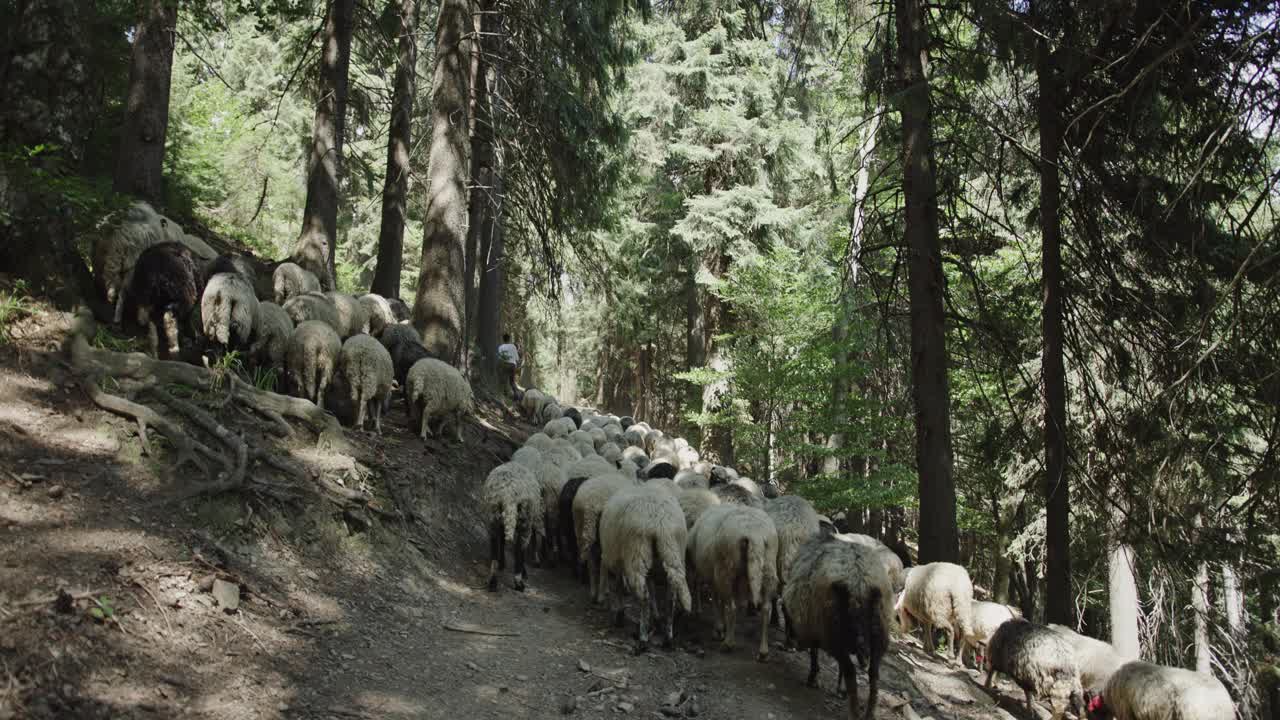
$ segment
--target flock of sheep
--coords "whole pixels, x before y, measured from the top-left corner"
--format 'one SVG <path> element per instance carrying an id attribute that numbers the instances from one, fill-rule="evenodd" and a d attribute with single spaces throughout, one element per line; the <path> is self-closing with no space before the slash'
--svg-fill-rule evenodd
<path id="1" fill-rule="evenodd" d="M 1235 715 L 1228 691 L 1213 676 L 1121 658 L 1111 645 L 1060 626 L 1029 623 L 1007 606 L 974 600 L 971 578 L 959 564 L 935 563 L 906 568 L 900 555 L 871 536 L 839 533 L 807 501 L 741 477 L 731 468 L 704 462 L 689 444 L 630 418 L 579 412 L 531 388 L 519 399 L 523 415 L 543 425 L 512 457 L 489 474 L 482 491 L 490 541 L 490 590 L 496 590 L 510 544 L 517 591 L 527 583 L 526 552 L 547 568 L 562 560 L 587 582 L 592 602 L 607 598 L 615 623 L 622 625 L 628 598 L 639 606 L 638 651 L 646 650 L 655 624 L 665 647 L 673 643 L 677 611 L 698 617 L 704 597 L 710 597 L 715 630 L 726 652 L 734 648 L 737 608 L 743 603 L 761 618 L 757 659 L 767 659 L 770 620 L 782 617 L 787 643 L 810 650 L 809 685 L 816 686 L 819 649 L 832 654 L 849 686 L 849 716 L 856 717 L 857 697 L 854 657 L 867 670 L 870 690 L 865 715 L 874 716 L 880 662 L 894 634 L 923 625 L 925 649 L 934 650 L 934 630 L 943 630 L 962 663 L 967 650 L 989 674 L 1004 673 L 1023 689 L 1029 710 L 1033 696 L 1047 700 L 1056 720 L 1071 705 L 1079 717 L 1127 720 L 1220 720 Z M 147 325 L 158 357 L 177 357 L 186 334 L 213 353 L 240 352 L 253 366 L 277 369 L 290 392 L 324 407 L 325 397 L 349 397 L 355 426 L 364 428 L 371 415 L 377 433 L 396 384 L 403 388 L 411 420 L 422 436 L 450 431 L 461 441 L 461 419 L 474 411 L 471 386 L 456 368 L 430 356 L 407 321 L 408 309 L 398 300 L 321 291 L 318 278 L 292 262 L 276 265 L 266 289 L 244 258 L 221 255 L 142 202 L 131 208 L 120 228 L 95 248 L 95 274 L 118 322 L 126 318 Z"/>
<path id="2" fill-rule="evenodd" d="M 934 631 L 944 631 L 961 664 L 969 653 L 979 668 L 987 668 L 987 687 L 997 671 L 1010 677 L 1024 692 L 1029 713 L 1033 696 L 1047 701 L 1056 720 L 1071 706 L 1078 717 L 1130 720 L 1219 720 L 1234 717 L 1234 704 L 1224 686 L 1212 676 L 1143 662 L 1124 662 L 1111 645 L 1060 626 L 1029 623 L 1009 606 L 975 600 L 971 577 L 962 565 L 938 562 L 908 568 L 896 552 L 871 536 L 840 533 L 802 497 L 778 494 L 725 467 L 704 462 L 688 443 L 632 419 L 565 408 L 534 388 L 519 400 L 524 415 L 544 427 L 487 477 L 482 493 L 490 543 L 489 589 L 496 592 L 510 545 L 515 590 L 526 588 L 528 560 L 549 568 L 562 561 L 587 582 L 592 603 L 607 602 L 614 623 L 621 627 L 627 600 L 638 609 L 637 652 L 645 651 L 655 631 L 666 648 L 672 646 L 677 612 L 699 617 L 703 599 L 710 598 L 715 633 L 726 651 L 734 649 L 736 612 L 741 605 L 760 614 L 758 660 L 768 659 L 770 620 L 781 616 L 787 644 L 810 650 L 809 686 L 816 686 L 819 649 L 833 656 L 839 668 L 837 691 L 847 678 L 849 718 L 856 718 L 858 705 L 854 660 L 867 671 L 870 688 L 864 717 L 874 717 L 880 662 L 894 634 L 922 626 L 925 648 L 934 652 Z"/>
<path id="3" fill-rule="evenodd" d="M 120 227 L 96 246 L 94 264 L 97 280 L 107 300 L 114 305 L 116 322 L 136 321 L 147 328 L 155 355 L 163 359 L 178 357 L 186 338 L 214 357 L 236 351 L 251 367 L 272 369 L 283 379 L 286 391 L 324 407 L 326 399 L 351 403 L 347 419 L 363 430 L 371 417 L 376 431 L 381 433 L 381 414 L 389 405 L 395 385 L 402 387 L 411 418 L 422 436 L 450 431 L 461 441 L 462 418 L 474 411 L 471 386 L 456 368 L 430 355 L 407 320 L 409 313 L 403 302 L 373 294 L 357 297 L 337 292 L 322 292 L 318 277 L 292 262 L 279 263 L 269 277 L 259 278 L 252 264 L 240 256 L 221 255 L 143 202 L 132 205 Z"/>

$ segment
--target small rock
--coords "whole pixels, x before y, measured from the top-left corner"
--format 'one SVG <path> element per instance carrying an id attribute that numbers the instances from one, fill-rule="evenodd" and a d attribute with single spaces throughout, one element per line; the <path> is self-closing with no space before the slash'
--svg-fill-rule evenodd
<path id="1" fill-rule="evenodd" d="M 592 667 L 585 661 L 579 658 L 578 665 L 578 669 L 582 672 L 590 673 Z"/>
<path id="2" fill-rule="evenodd" d="M 49 498 L 54 499 L 59 499 L 65 494 L 65 488 L 58 483 L 47 488 L 46 493 Z"/>
<path id="3" fill-rule="evenodd" d="M 348 653 L 341 653 L 341 657 L 345 660 L 351 661 L 356 659 L 355 655 Z"/>
<path id="4" fill-rule="evenodd" d="M 518 682 L 528 682 L 530 678 L 526 675 L 516 675 L 515 678 Z"/>
<path id="5" fill-rule="evenodd" d="M 142 522 L 140 518 L 136 515 L 131 515 L 127 517 L 130 521 L 136 524 L 140 524 Z"/>
<path id="6" fill-rule="evenodd" d="M 561 714 L 567 715 L 572 714 L 577 710 L 579 703 L 579 698 L 576 696 L 569 696 L 562 702 L 560 710 Z"/>
<path id="7" fill-rule="evenodd" d="M 215 579 L 211 588 L 211 593 L 218 602 L 219 605 L 224 611 L 229 613 L 237 610 L 240 602 L 240 589 L 238 585 L 224 581 L 220 579 Z"/>
<path id="8" fill-rule="evenodd" d="M 702 710 L 701 704 L 696 699 L 693 699 L 687 704 L 685 713 L 687 717 L 695 717 L 701 714 Z"/>
<path id="9" fill-rule="evenodd" d="M 474 672 L 479 672 L 480 670 L 479 666 L 473 662 L 467 662 L 466 667 L 470 670 Z"/>
<path id="10" fill-rule="evenodd" d="M 660 708 L 661 714 L 667 717 L 679 717 L 683 715 L 683 711 L 677 707 L 671 706 L 664 706 Z"/>
<path id="11" fill-rule="evenodd" d="M 664 704 L 668 706 L 677 706 L 686 700 L 686 694 L 682 691 L 674 691 L 668 694 L 665 699 Z"/>
<path id="12" fill-rule="evenodd" d="M 633 704 L 629 702 L 620 702 L 615 706 L 617 710 L 625 714 L 631 713 L 635 708 Z"/>

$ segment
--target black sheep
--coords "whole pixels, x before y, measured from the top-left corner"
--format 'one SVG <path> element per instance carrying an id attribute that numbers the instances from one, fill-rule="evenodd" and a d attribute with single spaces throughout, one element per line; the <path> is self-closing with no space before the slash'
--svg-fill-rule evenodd
<path id="1" fill-rule="evenodd" d="M 156 340 L 156 355 L 162 359 L 169 359 L 179 353 L 179 328 L 199 302 L 203 291 L 204 278 L 197 260 L 189 248 L 179 242 L 165 242 L 148 247 L 138 258 L 127 292 L 125 309 L 127 318 L 136 318 L 140 324 L 149 324 L 149 333 L 154 331 Z"/>

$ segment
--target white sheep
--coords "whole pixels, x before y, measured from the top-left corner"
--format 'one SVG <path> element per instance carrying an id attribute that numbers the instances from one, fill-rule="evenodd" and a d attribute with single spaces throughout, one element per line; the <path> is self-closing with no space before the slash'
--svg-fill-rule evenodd
<path id="1" fill-rule="evenodd" d="M 634 425 L 624 430 L 623 435 L 624 440 L 629 447 L 634 447 L 643 450 L 646 431 L 639 427 Z"/>
<path id="2" fill-rule="evenodd" d="M 549 400 L 543 393 L 535 388 L 526 389 L 520 399 L 520 408 L 525 417 L 534 420 L 540 417 L 542 408 Z"/>
<path id="3" fill-rule="evenodd" d="M 1008 675 L 1024 692 L 1028 714 L 1032 714 L 1032 695 L 1048 700 L 1053 720 L 1061 719 L 1068 705 L 1072 706 L 1079 718 L 1084 716 L 1083 694 L 1072 648 L 1062 635 L 1044 626 L 1018 619 L 1002 623 L 990 639 L 988 645 L 990 668 L 984 685 L 989 691 L 994 675 L 998 672 Z"/>
<path id="4" fill-rule="evenodd" d="M 704 511 L 711 507 L 721 504 L 721 498 L 710 491 L 700 488 L 689 488 L 679 487 L 676 496 L 686 520 L 687 526 L 690 530 Z"/>
<path id="5" fill-rule="evenodd" d="M 632 462 L 638 468 L 644 468 L 649 464 L 650 460 L 641 448 L 630 446 L 622 449 L 621 455 L 621 459 Z"/>
<path id="6" fill-rule="evenodd" d="M 714 485 L 711 490 L 719 495 L 724 502 L 738 504 L 757 509 L 762 509 L 764 505 L 763 495 L 758 496 L 752 492 L 749 486 L 735 481 L 727 484 Z"/>
<path id="7" fill-rule="evenodd" d="M 699 488 L 709 490 L 710 485 L 708 479 L 703 475 L 691 469 L 678 470 L 674 478 L 675 483 L 680 487 L 689 488 Z"/>
<path id="8" fill-rule="evenodd" d="M 139 256 L 149 247 L 169 240 L 165 220 L 146 202 L 137 202 L 128 209 L 120 225 L 110 234 L 99 239 L 94 248 L 94 268 L 95 278 L 107 301 L 114 306 L 114 322 L 119 323 L 123 321 L 125 293 Z"/>
<path id="9" fill-rule="evenodd" d="M 365 308 L 358 299 L 351 295 L 335 291 L 330 291 L 323 294 L 336 308 L 340 326 L 338 330 L 344 339 L 361 333 L 367 333 L 369 328 L 369 317 Z"/>
<path id="10" fill-rule="evenodd" d="M 683 469 L 687 469 L 691 468 L 700 461 L 700 455 L 697 450 L 687 447 L 678 451 L 677 455 L 679 467 Z"/>
<path id="11" fill-rule="evenodd" d="M 927 651 L 934 652 L 934 628 L 947 630 L 948 648 L 959 657 L 960 639 L 971 632 L 971 607 L 973 596 L 972 582 L 964 567 L 951 563 L 935 562 L 911 568 L 907 575 L 898 615 L 904 632 L 909 632 L 913 620 L 924 625 L 924 645 Z"/>
<path id="12" fill-rule="evenodd" d="M 615 467 L 597 455 L 591 455 L 572 462 L 565 468 L 569 479 L 582 478 L 587 478 L 616 471 Z"/>
<path id="13" fill-rule="evenodd" d="M 622 459 L 621 449 L 615 443 L 607 443 L 598 449 L 598 453 L 601 457 L 610 462 L 616 464 Z"/>
<path id="14" fill-rule="evenodd" d="M 1229 693 L 1220 681 L 1212 675 L 1179 668 L 1170 667 L 1139 661 L 1131 661 L 1118 668 L 1105 683 L 1102 694 L 1090 704 L 1090 717 L 1099 720 L 1216 720 L 1230 720 L 1236 716 L 1236 709 Z"/>
<path id="15" fill-rule="evenodd" d="M 307 293 L 291 297 L 282 306 L 296 325 L 309 320 L 321 321 L 327 324 L 336 332 L 341 334 L 344 328 L 343 324 L 339 317 L 337 309 L 330 300 L 320 293 Z"/>
<path id="16" fill-rule="evenodd" d="M 374 293 L 369 293 L 359 297 L 358 301 L 364 310 L 368 319 L 368 333 L 376 337 L 380 335 L 386 327 L 398 324 L 390 305 L 386 298 Z"/>
<path id="17" fill-rule="evenodd" d="M 1100 694 L 1108 679 L 1125 661 L 1111 643 L 1080 634 L 1065 626 L 1050 623 L 1049 627 L 1063 636 L 1074 649 L 1082 686 L 1088 696 Z"/>
<path id="18" fill-rule="evenodd" d="M 521 464 L 535 472 L 543 460 L 543 455 L 537 448 L 526 445 L 515 451 L 511 458 L 511 461 Z"/>
<path id="19" fill-rule="evenodd" d="M 553 444 L 552 438 L 541 432 L 537 432 L 527 438 L 525 442 L 526 446 L 534 447 L 541 451 L 549 449 Z"/>
<path id="20" fill-rule="evenodd" d="M 273 296 L 276 303 L 282 306 L 295 296 L 311 293 L 319 293 L 321 289 L 320 283 L 317 276 L 293 262 L 283 262 L 274 269 L 272 278 L 273 282 Z"/>
<path id="21" fill-rule="evenodd" d="M 286 350 L 286 367 L 289 384 L 292 392 L 310 400 L 322 409 L 325 391 L 333 378 L 342 346 L 341 340 L 335 331 L 325 323 L 317 321 L 305 321 L 298 325 L 290 337 Z"/>
<path id="22" fill-rule="evenodd" d="M 848 710 L 850 720 L 857 718 L 857 681 L 852 657 L 857 657 L 868 669 L 869 690 L 865 718 L 873 719 L 878 691 L 879 665 L 888 648 L 892 618 L 892 590 L 883 566 L 869 549 L 862 546 L 814 536 L 800 547 L 787 575 L 782 597 L 787 628 L 793 629 L 798 647 L 810 649 L 810 669 L 806 684 L 817 688 L 819 648 L 833 656 L 840 668 L 837 690 L 843 678 L 849 679 Z"/>
<path id="23" fill-rule="evenodd" d="M 884 565 L 895 593 L 902 591 L 905 585 L 906 571 L 901 557 L 881 541 L 869 535 L 852 533 L 834 533 L 833 536 L 843 541 L 861 545 L 872 550 Z M 821 526 L 821 515 L 818 520 Z"/>
<path id="24" fill-rule="evenodd" d="M 521 592 L 525 589 L 527 578 L 525 555 L 531 536 L 544 534 L 541 488 L 532 470 L 518 463 L 508 462 L 493 469 L 487 477 L 481 491 L 482 501 L 488 522 L 488 533 L 490 541 L 490 575 L 487 590 L 495 593 L 498 588 L 498 573 L 505 568 L 505 545 L 512 544 L 514 559 L 514 589 Z"/>
<path id="25" fill-rule="evenodd" d="M 448 364 L 433 358 L 424 358 L 416 362 L 406 375 L 405 395 L 409 408 L 411 422 L 420 423 L 420 434 L 423 439 L 432 434 L 431 423 L 438 422 L 438 432 L 443 434 L 446 425 L 451 423 L 459 443 L 463 443 L 462 426 L 463 419 L 474 412 L 474 400 L 471 386 L 457 369 Z"/>
<path id="26" fill-rule="evenodd" d="M 964 665 L 966 653 L 974 656 L 975 667 L 986 670 L 986 649 L 991 637 L 1000 626 L 1006 622 L 1018 617 L 1009 606 L 998 603 L 974 600 L 971 604 L 971 622 L 970 631 L 963 636 L 960 661 Z"/>
<path id="27" fill-rule="evenodd" d="M 253 337 L 250 347 L 250 354 L 261 367 L 279 368 L 284 366 L 287 347 L 295 325 L 283 308 L 273 302 L 259 302 L 254 323 Z"/>
<path id="28" fill-rule="evenodd" d="M 553 400 L 550 400 L 542 405 L 538 420 L 544 423 L 549 423 L 552 421 L 562 421 L 565 428 L 564 436 L 576 428 L 571 419 L 563 417 L 563 407 Z"/>
<path id="29" fill-rule="evenodd" d="M 538 554 L 540 564 L 553 568 L 556 564 L 555 559 L 560 550 L 561 524 L 559 498 L 567 482 L 567 475 L 564 468 L 544 455 L 535 472 L 542 494 L 545 531 Z"/>
<path id="30" fill-rule="evenodd" d="M 601 565 L 607 582 L 616 624 L 621 625 L 623 619 L 622 600 L 628 594 L 638 600 L 640 615 L 636 650 L 638 654 L 648 650 L 650 608 L 656 604 L 663 629 L 663 646 L 672 647 L 675 609 L 689 611 L 691 604 L 683 557 L 687 538 L 687 528 L 679 505 L 674 496 L 660 485 L 646 484 L 621 490 L 609 499 L 600 518 Z"/>
<path id="31" fill-rule="evenodd" d="M 205 262 L 209 261 L 217 257 L 218 253 L 202 239 L 193 235 L 183 233 L 178 241 L 187 247 L 196 257 Z"/>
<path id="32" fill-rule="evenodd" d="M 570 464 L 579 460 L 584 456 L 571 444 L 563 440 L 552 440 L 549 447 L 543 451 L 544 457 L 561 467 L 567 470 Z"/>
<path id="33" fill-rule="evenodd" d="M 255 320 L 258 313 L 258 301 L 249 281 L 237 273 L 218 273 L 208 279 L 201 301 L 201 317 L 204 333 L 207 339 L 224 349 L 247 348 L 252 340 Z"/>
<path id="34" fill-rule="evenodd" d="M 778 583 L 777 572 L 778 537 L 772 521 L 762 510 L 730 504 L 722 504 L 710 508 L 701 514 L 692 529 L 687 555 L 689 559 L 688 570 L 694 590 L 703 583 L 709 584 L 717 606 L 716 631 L 722 635 L 722 651 L 731 651 L 735 645 L 736 606 L 739 599 L 745 599 L 749 608 L 758 608 L 761 616 L 760 640 L 756 658 L 762 662 L 769 656 L 768 630 L 771 614 L 771 602 Z"/>
<path id="35" fill-rule="evenodd" d="M 589 583 L 589 598 L 596 604 L 601 603 L 602 587 L 600 575 L 601 552 L 599 530 L 600 517 L 609 499 L 619 491 L 636 485 L 610 467 L 610 471 L 594 475 L 580 485 L 572 502 L 572 516 L 579 562 L 586 564 Z"/>
<path id="36" fill-rule="evenodd" d="M 339 367 L 346 378 L 350 389 L 352 402 L 356 408 L 356 428 L 364 429 L 367 410 L 373 413 L 376 434 L 381 435 L 381 416 L 390 399 L 393 383 L 393 368 L 390 354 L 379 342 L 369 335 L 359 334 L 348 339 L 343 343 L 339 357 Z"/>
<path id="37" fill-rule="evenodd" d="M 810 501 L 795 495 L 790 495 L 764 503 L 764 510 L 774 524 L 778 536 L 777 577 L 784 580 L 789 575 L 791 566 L 801 546 L 819 534 L 818 515 Z M 793 634 L 789 623 L 785 629 L 786 644 L 790 647 Z M 775 620 L 778 609 L 774 606 Z"/>
<path id="38" fill-rule="evenodd" d="M 547 421 L 544 426 L 543 432 L 553 439 L 568 438 L 569 434 L 575 430 L 572 419 L 561 417 L 557 417 Z M 546 408 L 552 407 L 555 404 L 550 404 L 543 407 Z"/>

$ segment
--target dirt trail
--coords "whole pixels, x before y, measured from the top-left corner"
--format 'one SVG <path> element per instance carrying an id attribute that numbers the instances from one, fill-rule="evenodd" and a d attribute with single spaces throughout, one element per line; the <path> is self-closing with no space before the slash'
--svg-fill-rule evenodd
<path id="1" fill-rule="evenodd" d="M 192 479 L 170 471 L 165 458 L 143 457 L 133 425 L 92 407 L 50 351 L 58 323 L 0 349 L 0 718 L 526 718 L 623 716 L 772 719 L 844 717 L 844 701 L 833 696 L 835 665 L 823 657 L 822 690 L 806 689 L 807 654 L 775 650 L 764 665 L 751 659 L 757 619 L 741 621 L 739 652 L 722 655 L 706 631 L 678 634 L 676 649 L 633 656 L 628 629 L 612 629 L 602 611 L 586 607 L 586 591 L 563 571 L 532 571 L 528 592 L 484 592 L 485 550 L 474 494 L 488 470 L 506 457 L 528 431 L 497 412 L 485 418 L 496 430 L 470 425 L 465 448 L 413 438 L 398 402 L 383 438 L 352 432 L 358 463 L 376 470 L 376 477 L 352 476 L 347 482 L 397 488 L 411 497 L 424 522 L 414 530 L 318 507 L 295 513 L 272 503 L 229 496 L 174 504 L 172 497 Z M 913 642 L 896 642 L 884 666 L 877 715 L 882 718 L 1009 718 L 974 682 L 977 675 L 925 656 Z M 215 580 L 240 589 L 239 608 L 226 611 L 213 593 Z M 313 448 L 284 448 L 300 461 L 315 460 Z M 1000 698 L 1021 697 L 1005 683 Z M 54 602 L 61 588 L 72 596 Z"/>

